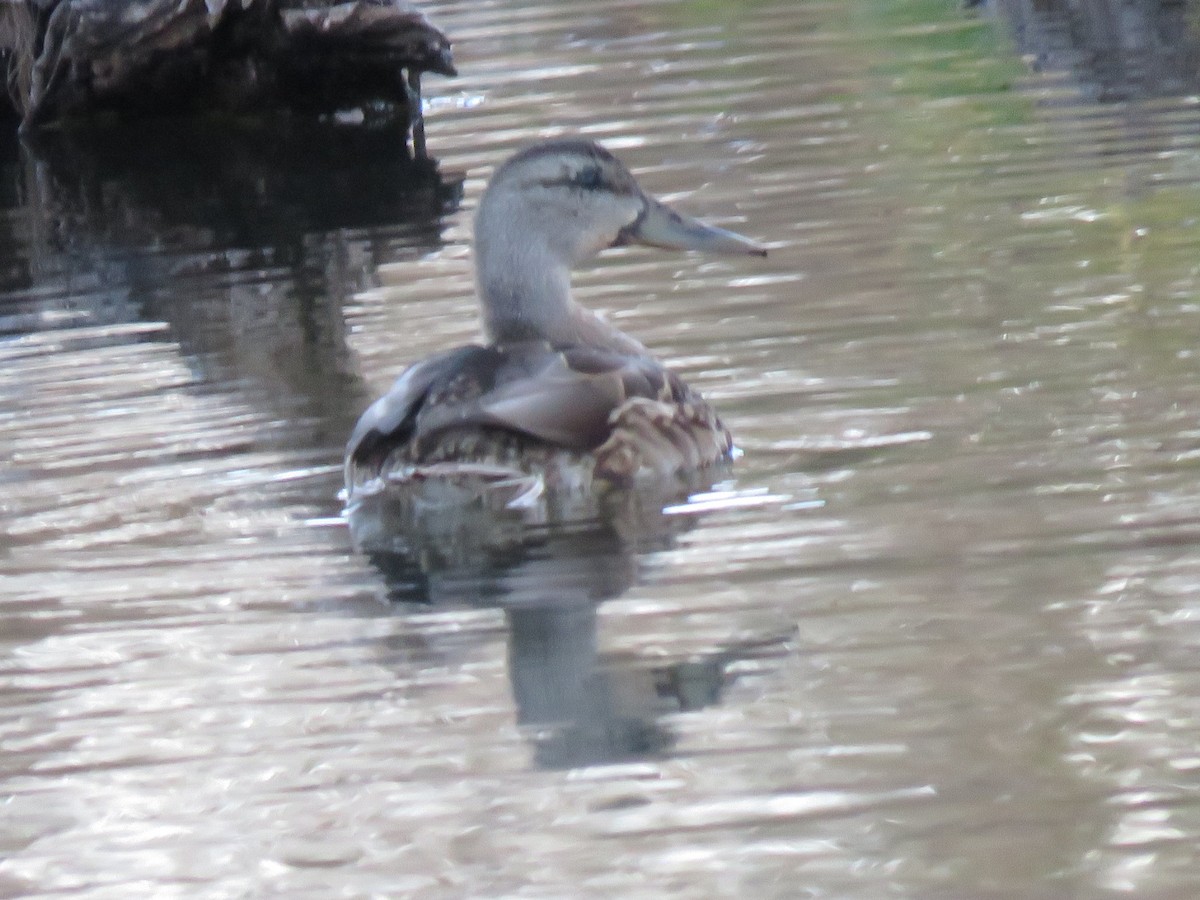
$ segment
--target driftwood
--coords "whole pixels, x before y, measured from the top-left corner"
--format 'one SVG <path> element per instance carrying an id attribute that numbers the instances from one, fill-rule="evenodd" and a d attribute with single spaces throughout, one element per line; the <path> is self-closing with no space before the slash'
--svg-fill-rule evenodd
<path id="1" fill-rule="evenodd" d="M 413 117 L 419 114 L 419 100 L 403 72 L 416 84 L 421 71 L 455 75 L 449 40 L 418 11 L 399 0 L 353 0 L 341 3 L 318 0 L 22 0 L 0 4 L 0 58 L 6 66 L 9 98 L 23 128 L 110 111 L 123 116 L 214 111 L 250 112 L 280 109 L 319 113 L 374 104 L 386 105 Z"/>

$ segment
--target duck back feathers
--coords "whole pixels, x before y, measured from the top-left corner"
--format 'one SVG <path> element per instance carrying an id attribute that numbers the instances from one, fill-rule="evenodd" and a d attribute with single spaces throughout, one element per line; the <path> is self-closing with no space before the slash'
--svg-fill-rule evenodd
<path id="1" fill-rule="evenodd" d="M 525 473 L 542 468 L 550 461 L 586 468 L 585 479 L 628 485 L 647 475 L 664 475 L 708 466 L 728 458 L 733 446 L 728 432 L 702 398 L 654 359 L 585 346 L 558 348 L 536 341 L 509 345 L 467 346 L 428 359 L 408 369 L 361 418 L 347 449 L 346 477 L 348 487 L 360 486 L 396 470 L 410 473 L 422 466 L 460 462 L 468 465 L 497 464 Z"/>

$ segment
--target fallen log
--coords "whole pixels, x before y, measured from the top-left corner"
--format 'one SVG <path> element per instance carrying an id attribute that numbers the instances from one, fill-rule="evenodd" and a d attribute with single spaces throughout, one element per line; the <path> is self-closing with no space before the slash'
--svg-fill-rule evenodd
<path id="1" fill-rule="evenodd" d="M 456 75 L 448 38 L 422 14 L 402 0 L 159 0 L 21 0 L 0 5 L 0 60 L 4 65 L 12 110 L 23 129 L 106 114 L 121 116 L 223 112 L 239 113 L 282 110 L 313 114 L 376 106 L 416 119 L 421 109 L 414 85 L 422 72 Z"/>

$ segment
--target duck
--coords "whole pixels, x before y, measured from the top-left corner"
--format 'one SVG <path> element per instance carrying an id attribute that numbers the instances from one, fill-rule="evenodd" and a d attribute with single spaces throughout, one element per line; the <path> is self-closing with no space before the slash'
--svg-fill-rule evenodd
<path id="1" fill-rule="evenodd" d="M 473 233 L 475 279 L 485 343 L 453 348 L 413 364 L 361 415 L 346 445 L 344 472 L 346 498 L 428 480 L 465 480 L 483 484 L 535 480 L 539 491 L 600 491 L 651 484 L 728 464 L 735 450 L 731 434 L 708 403 L 637 340 L 571 298 L 571 268 L 609 248 L 632 245 L 715 254 L 766 256 L 766 247 L 750 238 L 691 218 L 645 192 L 625 166 L 603 146 L 587 139 L 567 138 L 540 142 L 517 152 L 495 170 L 478 204 Z"/>

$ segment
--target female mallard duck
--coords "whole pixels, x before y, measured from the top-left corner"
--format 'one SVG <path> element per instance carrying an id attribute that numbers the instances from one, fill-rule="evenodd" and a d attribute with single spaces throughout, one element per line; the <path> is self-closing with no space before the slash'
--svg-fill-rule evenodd
<path id="1" fill-rule="evenodd" d="M 728 459 L 733 448 L 729 433 L 703 398 L 653 358 L 643 345 L 571 300 L 570 267 L 608 247 L 637 243 L 663 248 L 766 256 L 766 249 L 740 235 L 685 217 L 644 193 L 626 168 L 604 148 L 585 140 L 555 140 L 518 152 L 495 172 L 480 201 L 474 229 L 476 280 L 488 345 L 456 348 L 415 364 L 362 415 L 348 443 L 345 469 L 348 498 L 370 486 L 458 476 L 495 478 L 538 476 L 547 490 L 633 484 L 702 469 Z"/>

